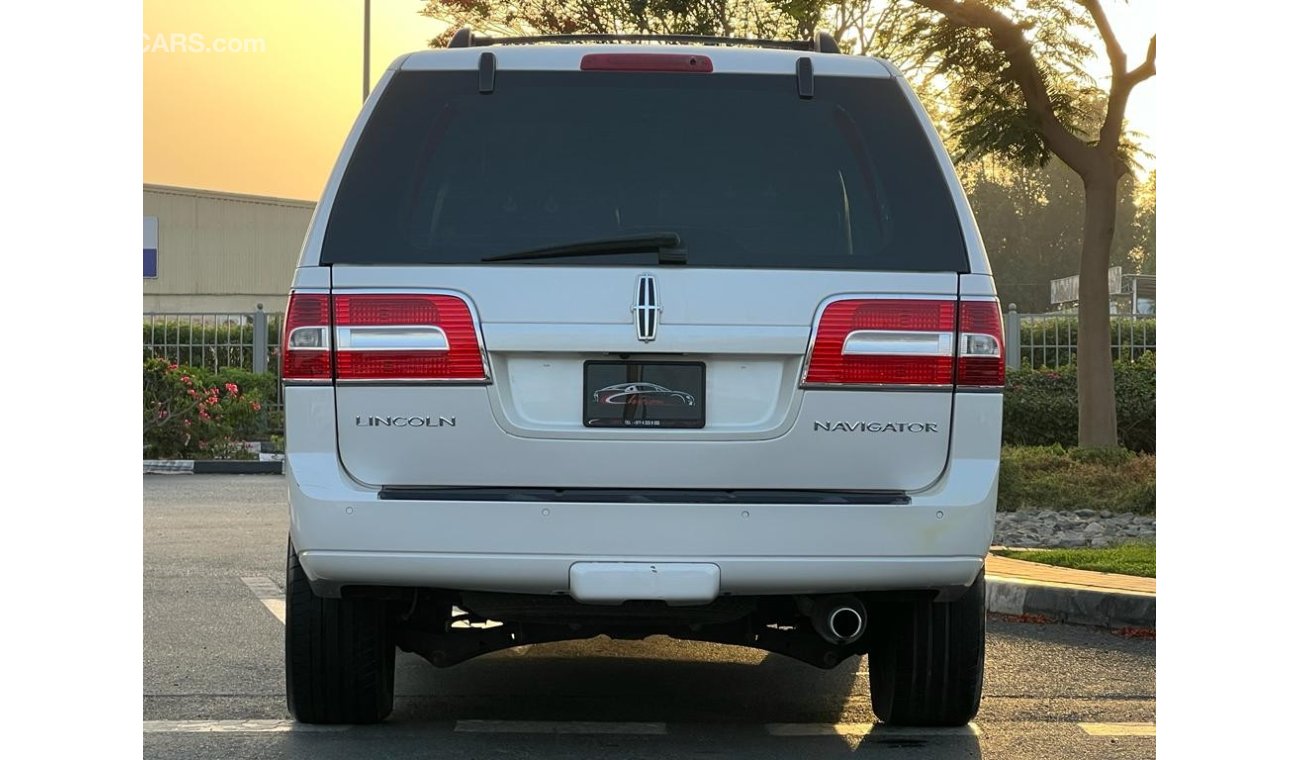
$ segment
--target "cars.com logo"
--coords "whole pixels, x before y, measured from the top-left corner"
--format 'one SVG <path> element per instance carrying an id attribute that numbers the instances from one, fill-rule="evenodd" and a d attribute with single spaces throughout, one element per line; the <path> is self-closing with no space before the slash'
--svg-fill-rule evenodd
<path id="1" fill-rule="evenodd" d="M 201 33 L 159 33 L 155 34 L 143 33 L 143 50 L 145 54 L 155 53 L 178 54 L 231 53 L 266 53 L 266 42 L 264 38 L 243 38 L 221 37 L 209 38 Z"/>

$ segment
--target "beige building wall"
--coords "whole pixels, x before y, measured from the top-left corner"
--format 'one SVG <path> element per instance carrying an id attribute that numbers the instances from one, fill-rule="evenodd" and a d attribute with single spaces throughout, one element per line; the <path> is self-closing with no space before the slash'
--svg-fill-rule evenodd
<path id="1" fill-rule="evenodd" d="M 144 279 L 143 304 L 144 312 L 252 312 L 260 302 L 267 312 L 283 312 L 294 271 L 315 204 L 311 202 L 145 184 L 143 200 L 144 216 L 158 218 L 158 252 L 157 279 Z"/>

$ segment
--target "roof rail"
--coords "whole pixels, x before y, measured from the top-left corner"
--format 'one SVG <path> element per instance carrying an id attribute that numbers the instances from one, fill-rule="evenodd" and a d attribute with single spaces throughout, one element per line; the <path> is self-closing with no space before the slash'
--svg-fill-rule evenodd
<path id="1" fill-rule="evenodd" d="M 812 39 L 799 41 L 674 34 L 568 34 L 504 37 L 494 37 L 476 33 L 466 27 L 458 30 L 447 44 L 449 48 L 546 43 L 608 43 L 631 42 L 664 42 L 709 45 L 727 45 L 800 50 L 827 53 L 840 53 L 839 48 L 833 37 L 825 31 L 817 31 Z"/>

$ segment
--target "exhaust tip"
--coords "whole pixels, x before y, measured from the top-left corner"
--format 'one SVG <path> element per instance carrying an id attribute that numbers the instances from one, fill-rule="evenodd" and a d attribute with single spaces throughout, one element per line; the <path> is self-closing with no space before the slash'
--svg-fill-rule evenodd
<path id="1" fill-rule="evenodd" d="M 851 607 L 844 606 L 834 609 L 827 617 L 828 628 L 835 638 L 844 643 L 852 642 L 862 635 L 865 621 L 861 613 Z"/>
<path id="2" fill-rule="evenodd" d="M 802 613 L 807 616 L 815 633 L 832 645 L 841 646 L 853 643 L 862 637 L 866 630 L 867 612 L 860 599 L 850 593 L 815 597 L 809 596 L 796 597 L 796 601 Z"/>

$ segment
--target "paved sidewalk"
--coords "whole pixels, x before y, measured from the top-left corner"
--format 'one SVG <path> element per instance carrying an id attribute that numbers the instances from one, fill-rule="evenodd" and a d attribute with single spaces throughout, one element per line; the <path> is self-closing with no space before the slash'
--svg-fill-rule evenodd
<path id="1" fill-rule="evenodd" d="M 1152 594 L 1156 594 L 1156 582 L 1154 578 L 1148 578 L 1060 567 L 993 555 L 988 555 L 986 562 L 986 575 L 1005 578 L 1070 585 L 1088 588 Z"/>
<path id="2" fill-rule="evenodd" d="M 990 555 L 985 562 L 989 612 L 1017 615 L 1036 615 L 1059 621 L 1116 628 L 1156 628 L 1156 579 L 1066 568 Z"/>

